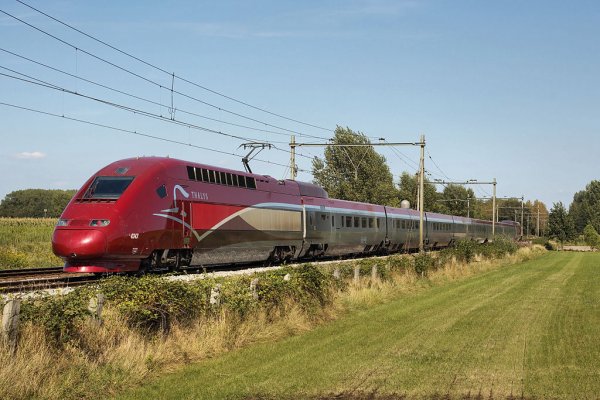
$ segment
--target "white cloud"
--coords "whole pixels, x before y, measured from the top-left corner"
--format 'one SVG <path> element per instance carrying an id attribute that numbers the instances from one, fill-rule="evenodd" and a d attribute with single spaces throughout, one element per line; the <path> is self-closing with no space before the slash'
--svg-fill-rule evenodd
<path id="1" fill-rule="evenodd" d="M 19 159 L 38 159 L 45 158 L 47 154 L 37 151 L 33 151 L 35 152 L 23 152 L 15 154 L 15 157 Z"/>

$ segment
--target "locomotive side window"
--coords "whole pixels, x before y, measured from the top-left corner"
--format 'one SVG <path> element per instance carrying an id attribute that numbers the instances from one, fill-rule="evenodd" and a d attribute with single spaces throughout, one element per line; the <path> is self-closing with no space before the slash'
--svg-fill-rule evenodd
<path id="1" fill-rule="evenodd" d="M 163 198 L 167 197 L 167 191 L 165 185 L 162 185 L 156 189 L 156 191 L 157 195 L 161 198 Z"/>
<path id="2" fill-rule="evenodd" d="M 375 218 L 369 218 L 369 228 L 372 228 L 370 229 L 374 228 L 375 224 Z"/>
<path id="3" fill-rule="evenodd" d="M 89 199 L 118 199 L 134 179 L 134 177 L 99 177 L 101 176 L 95 178 L 95 179 L 86 192 L 83 197 Z"/>
<path id="4" fill-rule="evenodd" d="M 192 167 L 188 166 L 187 169 L 188 174 L 188 178 L 191 180 L 196 180 L 196 173 L 194 167 Z"/>
<path id="5" fill-rule="evenodd" d="M 354 217 L 354 226 L 355 228 L 359 228 L 360 226 L 360 218 L 358 217 Z"/>
<path id="6" fill-rule="evenodd" d="M 256 189 L 256 185 L 255 178 L 238 175 L 222 171 L 218 171 L 202 168 L 187 166 L 187 174 L 189 179 L 209 183 L 213 183 L 230 186 L 234 186 L 252 189 Z"/>

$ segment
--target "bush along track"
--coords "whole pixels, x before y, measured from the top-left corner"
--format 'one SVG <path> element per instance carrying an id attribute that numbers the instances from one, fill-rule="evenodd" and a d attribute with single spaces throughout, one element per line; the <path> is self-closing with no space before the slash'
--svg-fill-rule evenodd
<path id="1" fill-rule="evenodd" d="M 498 240 L 493 244 L 479 245 L 469 242 L 459 242 L 455 247 L 435 253 L 418 255 L 399 255 L 356 261 L 347 261 L 319 266 L 308 264 L 245 276 L 203 279 L 187 282 L 166 280 L 162 277 L 146 276 L 141 278 L 111 277 L 61 296 L 38 297 L 22 301 L 17 351 L 14 355 L 4 348 L 0 352 L 0 398 L 58 398 L 103 397 L 189 362 L 202 359 L 253 343 L 274 340 L 308 330 L 358 305 L 402 295 L 402 286 L 409 291 L 433 284 L 435 280 L 454 278 L 477 272 L 477 265 L 494 268 L 505 263 L 517 261 L 517 246 L 510 241 Z M 97 299 L 98 294 L 102 295 L 104 308 L 100 319 L 92 317 L 98 308 L 91 307 L 90 299 Z M 527 248 L 521 251 L 527 258 L 540 252 Z"/>

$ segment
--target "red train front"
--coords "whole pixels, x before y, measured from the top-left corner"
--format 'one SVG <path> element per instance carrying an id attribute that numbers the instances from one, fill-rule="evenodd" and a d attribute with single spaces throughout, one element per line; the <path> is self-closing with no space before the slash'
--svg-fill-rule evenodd
<path id="1" fill-rule="evenodd" d="M 65 209 L 56 227 L 52 241 L 54 253 L 65 260 L 65 272 L 123 272 L 144 269 L 162 270 L 190 266 L 194 252 L 194 265 L 218 264 L 228 262 L 243 262 L 292 257 L 299 251 L 302 243 L 301 215 L 298 184 L 290 181 L 280 182 L 270 177 L 254 175 L 167 158 L 145 157 L 117 161 L 102 169 L 86 182 Z"/>

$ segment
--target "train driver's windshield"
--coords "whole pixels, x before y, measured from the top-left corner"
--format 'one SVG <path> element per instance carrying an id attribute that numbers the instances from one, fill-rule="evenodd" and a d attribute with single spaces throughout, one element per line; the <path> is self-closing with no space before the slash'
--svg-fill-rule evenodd
<path id="1" fill-rule="evenodd" d="M 104 177 L 100 176 L 95 178 L 95 179 L 86 192 L 83 198 L 90 199 L 118 199 L 134 179 L 134 177 Z"/>

